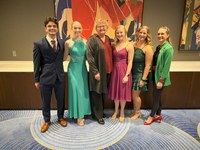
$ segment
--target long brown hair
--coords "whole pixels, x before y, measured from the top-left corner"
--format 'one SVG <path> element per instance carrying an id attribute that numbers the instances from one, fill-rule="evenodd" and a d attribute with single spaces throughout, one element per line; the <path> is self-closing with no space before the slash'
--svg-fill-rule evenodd
<path id="1" fill-rule="evenodd" d="M 136 34 L 136 41 L 137 43 L 139 41 L 138 36 L 139 33 L 141 31 L 139 30 L 146 29 L 147 33 L 147 36 L 145 40 L 146 40 L 146 44 L 149 45 L 153 46 L 152 45 L 151 38 L 151 34 L 150 30 L 148 26 L 141 26 L 138 30 Z"/>

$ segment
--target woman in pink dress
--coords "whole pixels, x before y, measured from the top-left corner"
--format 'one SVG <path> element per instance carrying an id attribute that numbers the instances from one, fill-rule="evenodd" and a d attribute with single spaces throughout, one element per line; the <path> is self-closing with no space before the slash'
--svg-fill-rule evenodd
<path id="1" fill-rule="evenodd" d="M 132 80 L 131 67 L 132 69 L 133 54 L 134 52 L 133 45 L 128 42 L 127 41 L 126 37 L 127 33 L 125 27 L 122 25 L 120 25 L 116 27 L 115 34 L 115 44 L 113 52 L 113 62 L 114 60 L 113 73 L 112 71 L 108 92 L 108 97 L 113 100 L 114 100 L 115 106 L 115 111 L 113 115 L 112 114 L 112 119 L 116 119 L 117 116 L 119 112 L 119 103 L 121 108 L 120 113 L 120 117 L 118 121 L 123 122 L 125 118 L 124 111 L 126 101 L 129 102 L 131 101 L 131 94 Z"/>

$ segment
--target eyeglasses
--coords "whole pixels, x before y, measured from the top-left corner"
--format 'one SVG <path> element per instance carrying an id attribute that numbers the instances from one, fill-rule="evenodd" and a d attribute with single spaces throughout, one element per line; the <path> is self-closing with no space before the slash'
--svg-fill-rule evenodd
<path id="1" fill-rule="evenodd" d="M 98 29 L 107 27 L 104 25 L 100 25 L 102 26 L 97 26 Z"/>

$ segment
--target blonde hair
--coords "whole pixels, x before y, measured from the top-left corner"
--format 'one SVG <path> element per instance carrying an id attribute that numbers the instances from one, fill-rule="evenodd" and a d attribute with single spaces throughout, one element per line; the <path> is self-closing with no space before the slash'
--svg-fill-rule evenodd
<path id="1" fill-rule="evenodd" d="M 98 19 L 96 22 L 95 29 L 96 29 L 98 25 L 103 24 L 107 26 L 108 29 L 108 21 L 104 19 Z"/>
<path id="2" fill-rule="evenodd" d="M 126 43 L 127 39 L 127 31 L 124 25 L 120 25 L 116 27 L 115 32 L 115 40 L 114 38 L 115 43 L 114 41 L 115 45 L 119 43 L 119 41 L 116 36 L 116 33 L 118 29 L 123 28 L 124 30 L 125 35 L 124 36 L 124 40 Z"/>
<path id="3" fill-rule="evenodd" d="M 138 36 L 139 32 L 141 31 L 139 30 L 146 29 L 147 33 L 147 37 L 146 37 L 145 41 L 147 45 L 151 45 L 152 46 L 151 38 L 151 34 L 150 30 L 148 26 L 141 26 L 136 33 L 136 42 L 138 42 L 139 41 Z"/>
<path id="4" fill-rule="evenodd" d="M 158 29 L 165 29 L 166 31 L 167 36 L 168 35 L 167 41 L 171 44 L 169 45 L 172 45 L 172 41 L 170 37 L 170 29 L 166 26 L 162 26 Z"/>
<path id="5" fill-rule="evenodd" d="M 73 21 L 71 25 L 71 29 L 73 29 L 74 24 L 77 23 L 81 26 L 82 29 L 82 27 L 81 23 L 77 21 Z"/>

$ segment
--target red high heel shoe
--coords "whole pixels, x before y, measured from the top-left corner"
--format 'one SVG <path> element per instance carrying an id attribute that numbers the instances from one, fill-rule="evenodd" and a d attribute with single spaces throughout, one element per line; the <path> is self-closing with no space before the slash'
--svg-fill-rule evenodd
<path id="1" fill-rule="evenodd" d="M 156 116 L 158 117 L 153 117 L 153 121 L 157 121 L 161 122 L 163 118 L 162 116 Z"/>
<path id="2" fill-rule="evenodd" d="M 152 118 L 151 122 L 149 122 L 145 121 L 144 124 L 145 125 L 149 125 L 153 123 L 154 122 L 154 118 Z"/>

